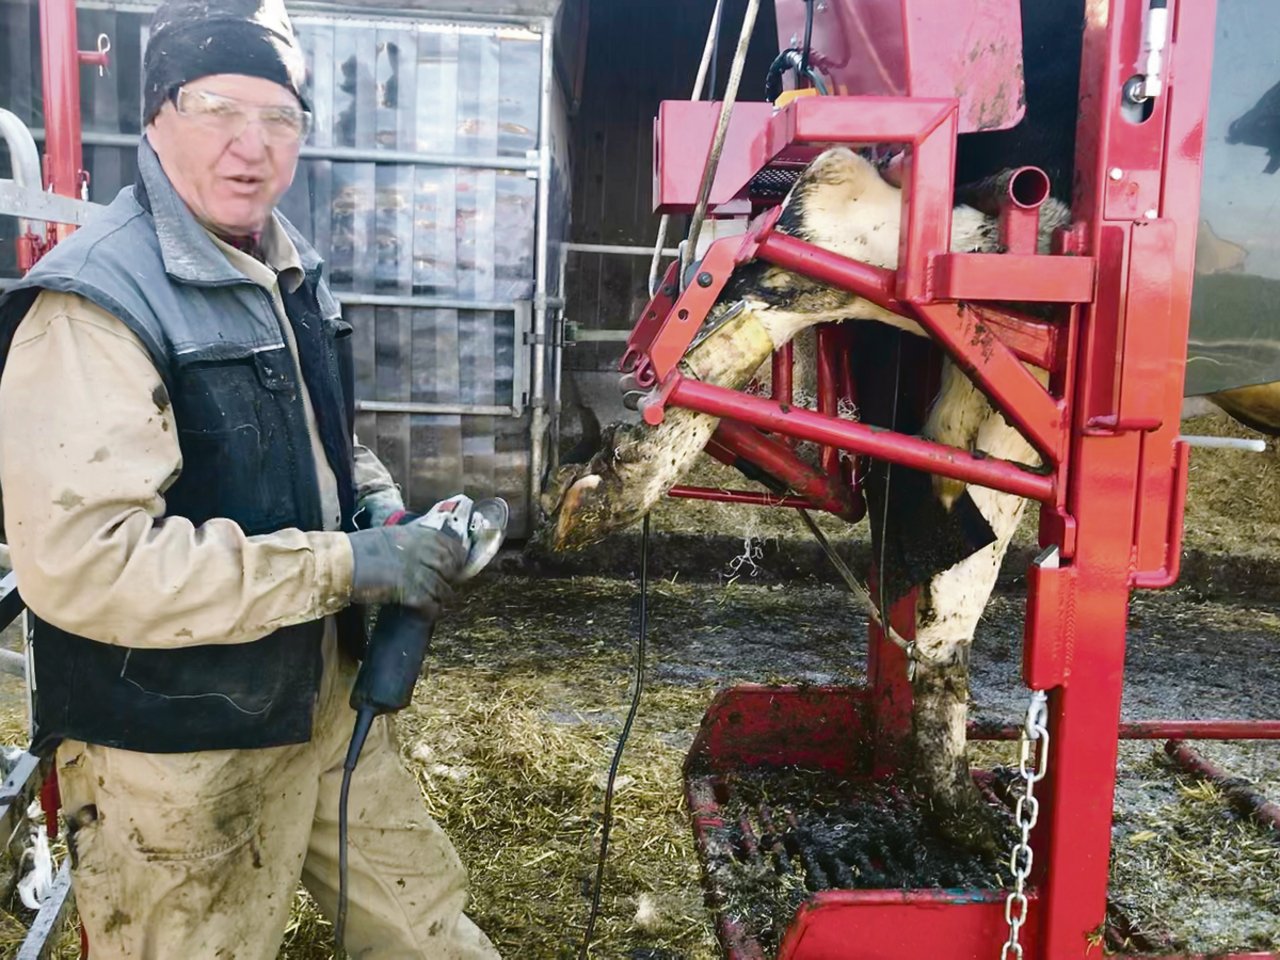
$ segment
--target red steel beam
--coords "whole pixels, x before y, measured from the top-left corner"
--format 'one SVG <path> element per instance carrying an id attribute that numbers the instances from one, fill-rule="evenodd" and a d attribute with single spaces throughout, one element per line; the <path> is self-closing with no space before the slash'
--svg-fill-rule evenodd
<path id="1" fill-rule="evenodd" d="M 46 185 L 52 192 L 71 197 L 81 198 L 82 168 L 79 63 L 75 0 L 40 0 L 41 48 L 46 137 L 45 145 Z"/>
<path id="2" fill-rule="evenodd" d="M 1210 761 L 1200 755 L 1185 743 L 1172 739 L 1165 746 L 1166 752 L 1181 769 L 1214 783 L 1222 792 L 1233 807 L 1262 825 L 1280 833 L 1280 804 L 1268 800 L 1248 785 L 1248 781 L 1232 776 Z"/>
<path id="3" fill-rule="evenodd" d="M 760 241 L 756 251 L 756 256 L 784 268 L 848 290 L 892 312 L 910 316 L 911 308 L 900 301 L 896 295 L 897 274 L 893 270 L 872 266 L 787 235 L 775 232 L 771 232 Z"/>
<path id="4" fill-rule="evenodd" d="M 807 501 L 813 506 L 853 522 L 862 518 L 847 490 L 843 486 L 838 472 L 834 474 L 827 473 L 799 459 L 790 448 L 779 440 L 766 436 L 753 427 L 730 419 L 722 419 L 712 437 L 718 447 L 758 468 Z"/>
<path id="5" fill-rule="evenodd" d="M 978 457 L 955 448 L 792 407 L 690 379 L 675 373 L 665 382 L 659 395 L 642 404 L 642 413 L 651 426 L 661 422 L 663 401 L 716 416 L 733 418 L 766 430 L 862 453 L 905 466 L 1045 502 L 1054 501 L 1054 478 L 1033 473 L 1012 463 L 994 458 Z"/>
<path id="6" fill-rule="evenodd" d="M 831 417 L 838 417 L 839 405 L 837 363 L 838 352 L 843 342 L 837 325 L 833 323 L 822 323 L 815 330 L 816 350 L 816 367 L 817 407 L 818 412 Z M 838 449 L 826 445 L 821 451 L 822 470 L 830 477 L 839 479 L 840 474 L 840 459 Z"/>

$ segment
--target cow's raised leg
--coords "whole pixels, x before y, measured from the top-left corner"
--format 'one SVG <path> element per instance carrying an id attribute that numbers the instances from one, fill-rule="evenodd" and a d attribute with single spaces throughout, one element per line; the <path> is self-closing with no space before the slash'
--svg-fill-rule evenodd
<path id="1" fill-rule="evenodd" d="M 933 798 L 944 830 L 967 847 L 995 853 L 999 838 L 995 823 L 970 777 L 966 746 L 969 685 L 969 655 L 976 629 L 996 582 L 1000 567 L 1027 503 L 1022 498 L 979 487 L 943 484 L 941 488 L 956 497 L 966 492 L 989 525 L 995 540 L 964 560 L 933 576 L 920 590 L 917 613 L 913 727 L 915 768 L 926 792 Z M 944 370 L 942 388 L 923 433 L 931 439 L 1013 461 L 1034 464 L 1039 457 L 1019 432 L 1007 423 L 965 376 L 949 363 Z"/>

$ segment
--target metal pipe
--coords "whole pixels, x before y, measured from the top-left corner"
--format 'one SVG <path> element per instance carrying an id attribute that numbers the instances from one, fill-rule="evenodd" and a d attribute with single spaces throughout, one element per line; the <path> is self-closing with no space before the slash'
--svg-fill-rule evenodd
<path id="1" fill-rule="evenodd" d="M 793 399 L 793 380 L 794 372 L 793 367 L 794 345 L 792 341 L 788 342 L 774 352 L 772 359 L 772 381 L 771 394 L 773 399 L 780 402 L 790 404 Z"/>
<path id="2" fill-rule="evenodd" d="M 644 256 L 651 256 L 654 252 L 654 248 L 645 246 L 565 242 L 560 245 L 562 249 L 569 252 Z M 664 247 L 660 249 L 661 255 L 671 257 L 678 255 L 678 249 Z"/>
<path id="3" fill-rule="evenodd" d="M 11 180 L 0 179 L 0 215 L 16 216 L 21 220 L 34 220 L 48 223 L 82 225 L 101 205 L 45 191 L 39 186 L 24 187 Z M 19 229 L 20 236 L 28 231 Z"/>
<path id="4" fill-rule="evenodd" d="M 1220 789 L 1233 808 L 1264 826 L 1280 833 L 1280 804 L 1270 801 L 1252 788 L 1248 780 L 1231 775 L 1200 755 L 1185 743 L 1171 739 L 1165 746 L 1166 752 L 1177 766 L 1183 770 L 1210 781 Z"/>
<path id="5" fill-rule="evenodd" d="M 454 404 L 444 403 L 360 400 L 355 403 L 358 412 L 375 413 L 426 415 L 519 416 L 521 411 L 517 405 Z"/>
<path id="6" fill-rule="evenodd" d="M 563 357 L 566 344 L 568 320 L 563 306 L 558 312 L 556 317 L 553 359 L 551 441 L 547 471 L 549 475 L 559 469 L 561 426 L 563 371 Z M 560 300 L 564 301 L 566 289 L 567 263 L 568 259 L 566 249 L 567 245 L 562 245 L 560 257 L 557 290 Z"/>
<path id="7" fill-rule="evenodd" d="M 1123 721 L 1119 726 L 1119 739 L 1134 740 L 1280 740 L 1280 721 L 1200 720 Z M 969 739 L 994 741 L 1017 740 L 1022 732 L 1021 725 L 976 721 L 969 724 L 968 731 Z"/>
<path id="8" fill-rule="evenodd" d="M 387 295 L 333 291 L 333 295 L 342 305 L 401 307 L 428 309 L 446 309 L 476 311 L 513 312 L 517 309 L 516 301 L 482 301 L 462 299 Z"/>
<path id="9" fill-rule="evenodd" d="M 766 430 L 862 453 L 897 464 L 1044 502 L 1054 502 L 1055 484 L 1053 477 L 1030 472 L 1011 462 L 989 457 L 978 457 L 956 448 L 874 428 L 855 422 L 829 418 L 811 411 L 743 395 L 734 391 L 677 375 L 672 382 L 663 388 L 668 403 L 720 417 L 734 418 Z M 644 410 L 647 422 L 656 412 L 652 403 Z"/>
<path id="10" fill-rule="evenodd" d="M 869 265 L 780 233 L 772 232 L 758 245 L 757 257 L 779 266 L 846 289 L 892 312 L 912 317 L 911 309 L 900 302 L 896 296 L 897 275 L 893 270 Z"/>
<path id="11" fill-rule="evenodd" d="M 550 191 L 551 155 L 551 117 L 554 70 L 553 19 L 547 18 L 543 21 L 541 77 L 541 97 L 539 123 L 539 173 L 536 221 L 536 268 L 530 403 L 531 408 L 529 498 L 530 505 L 536 504 L 541 487 L 544 455 L 544 432 L 547 418 L 545 390 L 545 359 L 547 322 Z"/>
<path id="12" fill-rule="evenodd" d="M 539 171 L 538 162 L 534 159 L 514 157 L 469 156 L 397 150 L 367 149 L 330 146 L 324 147 L 304 145 L 298 153 L 304 159 L 318 159 L 345 162 L 408 163 L 425 166 L 457 167 L 519 171 L 526 171 L 537 175 Z M 87 132 L 82 134 L 83 145 L 136 148 L 141 138 L 138 134 Z M 36 128 L 30 132 L 38 142 L 47 138 L 46 129 Z"/>
<path id="13" fill-rule="evenodd" d="M 39 8 L 45 121 L 48 129 L 45 156 L 50 190 L 61 195 L 83 199 L 79 66 L 75 0 L 40 0 Z M 59 228 L 59 236 L 65 236 L 64 228 Z"/>
<path id="14" fill-rule="evenodd" d="M 799 459 L 789 447 L 778 439 L 768 437 L 754 428 L 730 419 L 722 419 L 712 437 L 724 448 L 772 478 L 784 489 L 788 489 L 809 501 L 813 506 L 841 517 L 851 523 L 861 519 L 838 476 L 833 476 Z"/>
<path id="15" fill-rule="evenodd" d="M 833 323 L 822 323 L 815 330 L 817 381 L 817 408 L 819 413 L 835 418 L 839 411 L 837 363 L 837 351 L 841 338 L 838 326 Z M 841 472 L 839 451 L 832 447 L 824 446 L 820 454 L 822 469 L 829 477 L 838 480 Z"/>

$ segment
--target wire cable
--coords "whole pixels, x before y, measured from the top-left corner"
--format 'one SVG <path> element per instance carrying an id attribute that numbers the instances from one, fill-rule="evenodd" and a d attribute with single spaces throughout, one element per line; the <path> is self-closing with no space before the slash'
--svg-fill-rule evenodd
<path id="1" fill-rule="evenodd" d="M 623 752 L 639 708 L 644 683 L 647 640 L 648 560 L 650 537 L 650 517 L 646 512 L 642 524 L 638 626 L 634 680 L 630 708 L 621 731 L 610 766 L 604 800 L 600 848 L 592 894 L 592 903 L 578 959 L 587 960 L 596 921 L 598 916 L 612 820 L 612 807 L 616 778 Z"/>
<path id="2" fill-rule="evenodd" d="M 349 795 L 353 773 L 376 714 L 373 707 L 363 707 L 358 710 L 353 733 L 343 767 L 343 776 L 340 789 L 339 806 L 339 892 L 337 912 L 334 927 L 335 955 L 340 958 L 347 957 L 344 943 L 349 901 L 348 876 L 348 817 Z"/>

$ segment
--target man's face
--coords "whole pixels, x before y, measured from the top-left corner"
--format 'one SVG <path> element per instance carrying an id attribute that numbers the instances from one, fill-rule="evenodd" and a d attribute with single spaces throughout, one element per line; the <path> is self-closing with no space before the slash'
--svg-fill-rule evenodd
<path id="1" fill-rule="evenodd" d="M 175 190 L 199 220 L 219 233 L 242 237 L 262 230 L 274 206 L 293 180 L 305 125 L 299 135 L 291 136 L 290 119 L 302 116 L 298 100 L 291 91 L 269 80 L 234 73 L 206 76 L 185 85 L 174 101 L 167 101 L 148 126 L 148 138 Z"/>

